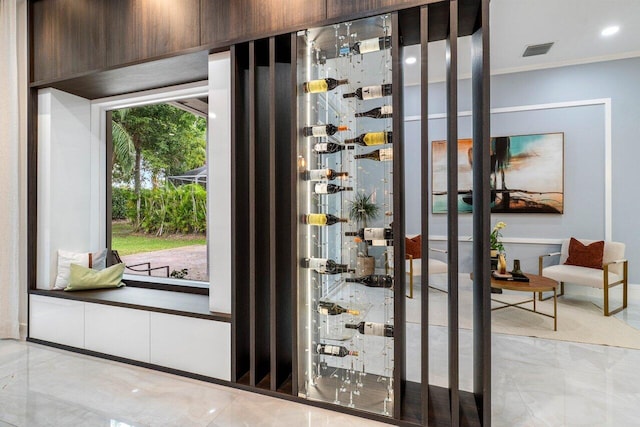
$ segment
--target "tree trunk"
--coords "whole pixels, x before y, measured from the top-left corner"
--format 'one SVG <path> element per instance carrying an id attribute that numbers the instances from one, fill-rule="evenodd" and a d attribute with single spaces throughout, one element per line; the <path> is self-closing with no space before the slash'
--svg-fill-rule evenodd
<path id="1" fill-rule="evenodd" d="M 135 155 L 134 178 L 134 191 L 136 195 L 136 229 L 139 228 L 141 221 L 141 158 L 141 148 L 136 147 Z"/>

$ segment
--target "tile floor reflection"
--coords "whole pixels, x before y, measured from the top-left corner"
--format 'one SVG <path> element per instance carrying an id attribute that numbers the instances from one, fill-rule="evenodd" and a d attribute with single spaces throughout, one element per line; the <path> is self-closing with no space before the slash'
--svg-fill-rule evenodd
<path id="1" fill-rule="evenodd" d="M 116 427 L 139 426 L 327 426 L 331 425 L 370 426 L 382 424 L 309 406 L 114 362 L 71 353 L 30 343 L 5 340 L 0 342 L 0 426 L 95 426 Z M 493 426 L 627 426 L 640 425 L 636 410 L 640 405 L 640 351 L 619 348 L 501 335 L 495 334 L 493 340 Z M 470 363 L 461 363 L 461 382 L 464 389 L 470 386 Z M 472 339 L 468 331 L 461 331 L 461 342 Z M 432 335 L 438 336 L 443 328 L 435 327 Z M 432 367 L 439 370 L 443 364 L 433 362 Z"/>
<path id="2" fill-rule="evenodd" d="M 13 426 L 95 426 L 116 427 L 139 426 L 371 426 L 383 424 L 305 405 L 128 365 L 86 356 L 21 341 L 0 340 L 0 427 Z M 640 426 L 640 368 L 640 350 L 548 340 L 527 337 L 492 334 L 492 408 L 493 426 Z M 446 327 L 430 326 L 430 377 L 433 384 L 447 386 Z M 460 330 L 460 388 L 472 390 L 472 370 L 471 331 Z M 640 317 L 640 293 L 634 287 L 628 310 L 617 317 L 636 327 Z M 409 348 L 407 360 L 407 371 L 419 379 L 418 349 Z M 419 325 L 408 324 L 408 334 L 419 335 Z"/>

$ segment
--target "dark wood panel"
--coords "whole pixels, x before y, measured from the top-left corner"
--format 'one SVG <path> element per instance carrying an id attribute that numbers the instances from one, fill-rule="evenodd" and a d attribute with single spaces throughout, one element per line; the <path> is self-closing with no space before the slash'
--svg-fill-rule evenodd
<path id="1" fill-rule="evenodd" d="M 290 238 L 294 226 L 289 215 L 297 209 L 292 203 L 291 191 L 286 191 L 292 187 L 291 158 L 295 156 L 294 142 L 291 138 L 292 109 L 290 103 L 280 101 L 295 98 L 291 85 L 292 63 L 296 59 L 291 57 L 291 38 L 287 35 L 274 39 L 273 64 L 273 117 L 274 167 L 275 172 L 271 183 L 275 206 L 274 224 L 275 252 L 273 259 L 276 270 L 275 285 L 274 326 L 276 353 L 274 383 L 277 390 L 292 376 L 293 367 L 292 363 L 293 339 L 292 315 L 295 311 L 292 304 L 291 291 L 296 287 L 292 269 L 292 246 L 295 241 Z"/>
<path id="2" fill-rule="evenodd" d="M 201 38 L 202 44 L 214 47 L 227 45 L 233 42 L 246 41 L 289 32 L 322 22 L 325 18 L 325 0 L 276 0 L 266 1 L 244 0 L 201 0 Z"/>
<path id="3" fill-rule="evenodd" d="M 348 1 L 342 0 L 327 0 L 327 19 L 331 20 L 336 19 L 348 19 L 381 13 L 388 11 L 434 2 L 434 0 L 352 0 Z"/>
<path id="4" fill-rule="evenodd" d="M 208 79 L 208 54 L 205 50 L 191 53 L 114 69 L 99 72 L 74 78 L 43 83 L 34 87 L 52 87 L 89 99 L 93 99 L 151 89 L 204 80 Z"/>
<path id="5" fill-rule="evenodd" d="M 473 272 L 474 276 L 473 287 L 473 362 L 474 392 L 482 425 L 491 426 L 491 320 L 490 265 L 489 254 L 487 250 L 490 227 L 490 134 L 490 111 L 489 0 L 482 0 L 481 17 L 481 27 L 472 35 L 472 77 L 473 157 Z"/>
<path id="6" fill-rule="evenodd" d="M 105 67 L 105 37 L 104 10 L 105 0 L 42 0 L 33 2 L 31 10 L 31 19 L 33 59 L 31 81 L 40 81 L 80 74 Z"/>
<path id="7" fill-rule="evenodd" d="M 277 302 L 270 298 L 272 268 L 276 268 L 271 263 L 271 214 L 275 208 L 270 202 L 271 160 L 269 139 L 270 119 L 269 73 L 268 60 L 269 47 L 267 38 L 253 42 L 255 56 L 253 102 L 250 108 L 254 109 L 254 121 L 248 125 L 253 128 L 254 178 L 253 196 L 254 200 L 254 221 L 252 231 L 255 243 L 254 250 L 255 277 L 253 281 L 255 285 L 253 297 L 256 303 L 252 304 L 255 310 L 254 323 L 255 334 L 253 343 L 255 355 L 255 375 L 256 385 L 269 387 L 270 381 L 262 382 L 269 374 L 271 369 L 270 360 L 270 307 Z"/>
<path id="8" fill-rule="evenodd" d="M 199 0 L 176 0 L 168 1 L 146 0 L 110 0 L 106 13 L 106 47 L 107 51 L 106 66 L 114 66 L 173 53 L 200 46 L 200 21 L 199 17 L 200 9 Z"/>
<path id="9" fill-rule="evenodd" d="M 404 393 L 406 378 L 406 367 L 404 363 L 406 354 L 405 338 L 406 310 L 405 285 L 406 281 L 405 266 L 405 211 L 404 182 L 404 128 L 403 99 L 402 46 L 398 12 L 391 14 L 392 87 L 401 89 L 394 91 L 392 98 L 393 116 L 392 120 L 394 137 L 392 166 L 393 170 L 393 206 L 394 266 L 393 274 L 394 286 L 394 295 L 393 299 L 394 309 L 393 315 L 394 321 L 394 359 L 393 380 L 394 390 L 393 413 L 395 418 L 402 419 L 403 402 L 405 398 Z"/>
<path id="10" fill-rule="evenodd" d="M 457 190 L 458 186 L 458 155 L 457 151 L 458 131 L 458 94 L 457 90 L 458 78 L 458 0 L 454 0 L 449 3 L 450 9 L 449 24 L 450 28 L 446 43 L 446 64 L 447 136 L 447 221 L 448 281 L 448 370 L 451 419 L 451 426 L 456 427 L 460 425 L 459 371 L 459 327 L 458 304 L 458 289 L 459 251 L 458 243 L 459 231 Z"/>
<path id="11" fill-rule="evenodd" d="M 233 234 L 232 247 L 232 382 L 241 382 L 241 378 L 246 378 L 248 384 L 250 365 L 250 351 L 249 274 L 249 240 L 248 211 L 249 207 L 248 192 L 248 171 L 249 153 L 248 132 L 246 126 L 248 119 L 248 45 L 238 45 L 231 48 L 231 63 L 232 67 L 231 80 L 231 137 L 233 142 L 231 147 L 232 187 L 232 230 Z"/>
<path id="12" fill-rule="evenodd" d="M 420 100 L 421 130 L 421 177 L 420 181 L 421 205 L 421 236 L 429 236 L 429 204 L 430 200 L 429 189 L 431 188 L 430 177 L 429 149 L 430 147 L 428 125 L 429 100 L 428 51 L 429 11 L 427 5 L 420 8 L 421 72 Z M 429 327 L 421 328 L 421 396 L 420 409 L 417 413 L 420 421 L 429 419 L 429 346 Z M 421 292 L 421 325 L 428 325 L 430 312 L 428 292 Z M 429 254 L 427 250 L 421 254 L 423 268 L 421 274 L 421 283 L 429 283 Z"/>

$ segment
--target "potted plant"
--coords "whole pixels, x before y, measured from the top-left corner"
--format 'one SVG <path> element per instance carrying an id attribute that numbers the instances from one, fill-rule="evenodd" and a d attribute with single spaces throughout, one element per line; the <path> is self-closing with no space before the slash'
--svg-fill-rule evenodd
<path id="1" fill-rule="evenodd" d="M 367 195 L 363 193 L 356 193 L 354 199 L 350 201 L 349 218 L 357 223 L 358 228 L 368 228 L 368 221 L 377 218 L 379 211 L 379 207 L 371 201 L 372 193 Z M 360 240 L 356 266 L 356 274 L 361 277 L 374 274 L 375 270 L 375 261 L 374 257 L 368 255 L 368 244 Z"/>
<path id="2" fill-rule="evenodd" d="M 504 253 L 504 248 L 503 244 L 501 240 L 502 239 L 502 235 L 500 231 L 501 230 L 506 227 L 505 223 L 501 221 L 497 222 L 490 235 L 490 241 L 491 257 L 497 257 L 499 253 Z"/>

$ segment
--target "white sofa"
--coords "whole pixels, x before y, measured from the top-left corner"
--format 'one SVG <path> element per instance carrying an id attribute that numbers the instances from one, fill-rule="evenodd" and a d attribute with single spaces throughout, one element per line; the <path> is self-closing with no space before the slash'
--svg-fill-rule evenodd
<path id="1" fill-rule="evenodd" d="M 539 275 L 550 278 L 559 282 L 561 286 L 561 291 L 559 295 L 564 295 L 564 283 L 568 283 L 604 289 L 604 315 L 609 316 L 627 308 L 628 280 L 628 261 L 624 258 L 625 244 L 618 242 L 605 242 L 603 256 L 603 270 L 598 269 L 564 264 L 568 257 L 569 239 L 563 241 L 561 251 L 543 255 L 539 259 Z M 609 288 L 623 284 L 623 302 L 621 306 L 613 310 L 609 310 Z M 558 265 L 544 266 L 545 257 L 559 257 Z M 577 239 L 585 245 L 595 242 L 594 240 Z M 541 293 L 538 298 L 542 299 Z"/>

